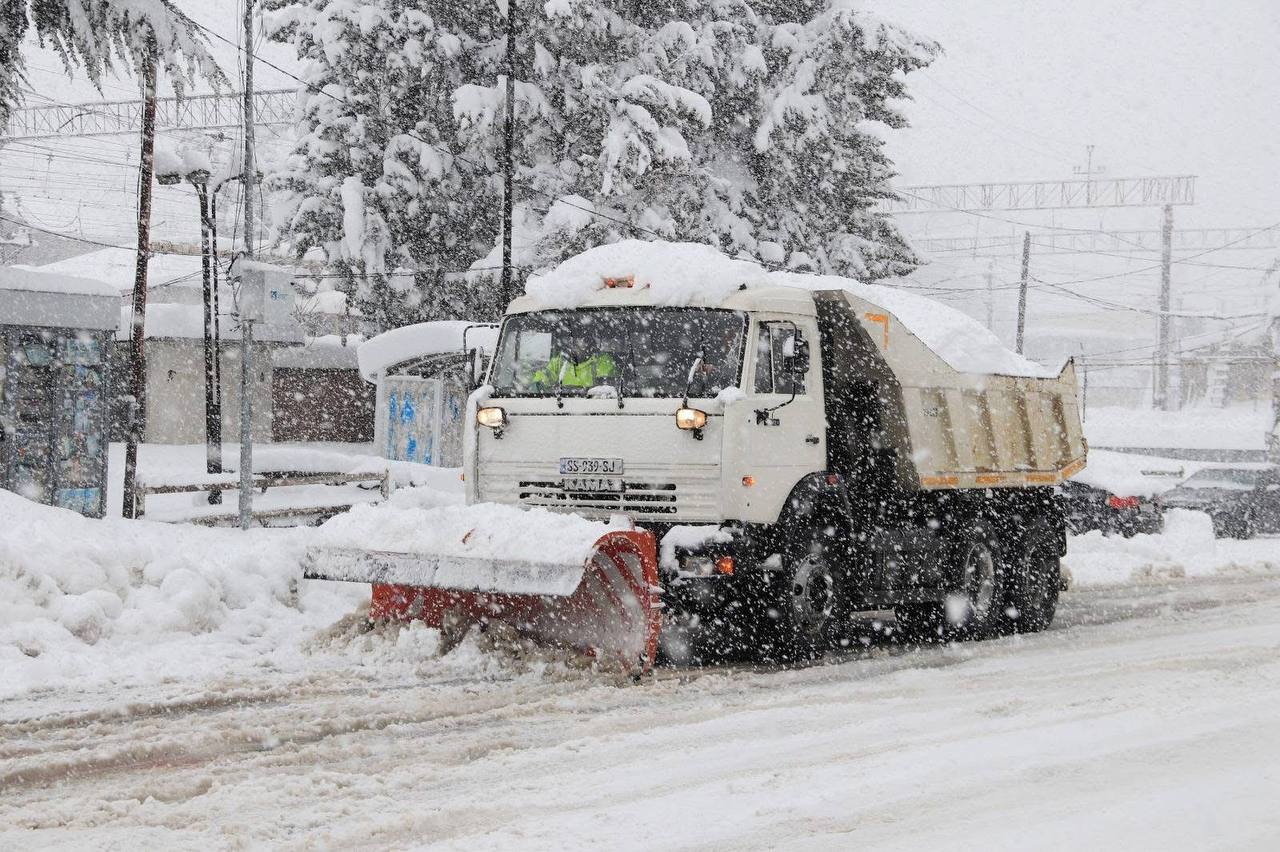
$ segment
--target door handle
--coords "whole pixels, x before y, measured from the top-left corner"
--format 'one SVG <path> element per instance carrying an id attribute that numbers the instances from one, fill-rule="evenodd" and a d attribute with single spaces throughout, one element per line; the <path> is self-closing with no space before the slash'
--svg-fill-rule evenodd
<path id="1" fill-rule="evenodd" d="M 815 435 L 809 435 L 805 437 L 805 442 L 812 445 L 816 445 L 820 443 L 820 438 Z"/>

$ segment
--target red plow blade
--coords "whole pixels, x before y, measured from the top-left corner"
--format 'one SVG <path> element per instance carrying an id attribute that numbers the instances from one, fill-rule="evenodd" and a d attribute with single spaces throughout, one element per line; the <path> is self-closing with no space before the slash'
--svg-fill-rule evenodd
<path id="1" fill-rule="evenodd" d="M 500 561 L 477 566 L 479 571 L 451 571 L 458 563 L 443 566 L 404 554 L 374 553 L 364 557 L 365 571 L 353 570 L 354 552 L 320 551 L 310 554 L 307 577 L 371 581 L 373 586 L 370 614 L 374 619 L 419 620 L 438 628 L 463 622 L 483 626 L 493 623 L 504 623 L 546 645 L 584 651 L 604 665 L 619 667 L 631 673 L 647 672 L 654 664 L 662 618 L 655 538 L 646 531 L 622 530 L 607 532 L 594 543 L 589 557 L 582 566 L 513 565 L 509 580 Z M 464 584 L 449 578 L 457 576 L 483 577 L 483 581 Z M 480 585 L 484 588 L 453 588 L 449 585 Z M 429 576 L 436 581 L 414 581 Z"/>

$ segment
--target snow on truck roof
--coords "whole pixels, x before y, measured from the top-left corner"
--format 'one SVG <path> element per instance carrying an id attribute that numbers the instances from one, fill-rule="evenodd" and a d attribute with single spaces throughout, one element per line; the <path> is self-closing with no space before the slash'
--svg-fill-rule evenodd
<path id="1" fill-rule="evenodd" d="M 768 270 L 755 261 L 732 258 L 705 244 L 628 240 L 591 249 L 565 261 L 548 272 L 531 276 L 526 285 L 527 297 L 512 304 L 512 312 L 582 306 L 598 302 L 606 279 L 632 279 L 635 298 L 651 305 L 720 307 L 741 289 L 784 288 L 805 291 L 843 290 L 886 311 L 952 368 L 960 372 L 1048 378 L 1056 377 L 1060 371 L 1039 365 L 1007 349 L 993 333 L 968 315 L 927 298 L 886 285 L 870 285 L 839 276 Z"/>
<path id="2" fill-rule="evenodd" d="M 360 373 L 367 381 L 376 382 L 380 374 L 392 367 L 417 358 L 463 352 L 465 338 L 466 348 L 479 348 L 483 353 L 492 354 L 496 344 L 497 328 L 464 320 L 423 322 L 390 330 L 371 338 L 358 346 L 357 355 Z"/>

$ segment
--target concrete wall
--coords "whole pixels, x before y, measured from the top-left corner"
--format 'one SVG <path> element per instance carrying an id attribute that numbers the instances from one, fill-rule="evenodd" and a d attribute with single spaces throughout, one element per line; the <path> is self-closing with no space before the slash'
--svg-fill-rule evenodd
<path id="1" fill-rule="evenodd" d="M 171 444 L 201 443 L 205 440 L 204 411 L 204 365 L 202 340 L 147 340 L 147 442 Z M 272 437 L 272 381 L 271 344 L 255 345 L 253 388 L 253 412 L 252 433 L 255 442 L 270 442 Z M 222 425 L 224 442 L 237 442 L 239 438 L 240 362 L 238 344 L 224 344 L 221 351 L 222 389 Z"/>

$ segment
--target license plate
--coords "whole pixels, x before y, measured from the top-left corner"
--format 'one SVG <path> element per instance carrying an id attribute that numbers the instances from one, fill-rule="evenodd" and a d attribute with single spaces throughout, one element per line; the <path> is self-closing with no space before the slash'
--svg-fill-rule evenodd
<path id="1" fill-rule="evenodd" d="M 607 493 L 619 493 L 622 489 L 620 480 L 615 478 L 591 477 L 566 477 L 563 481 L 563 489 L 568 492 Z"/>
<path id="2" fill-rule="evenodd" d="M 610 476 L 623 474 L 623 459 L 611 458 L 561 457 L 559 461 L 559 473 L 563 475 Z"/>

